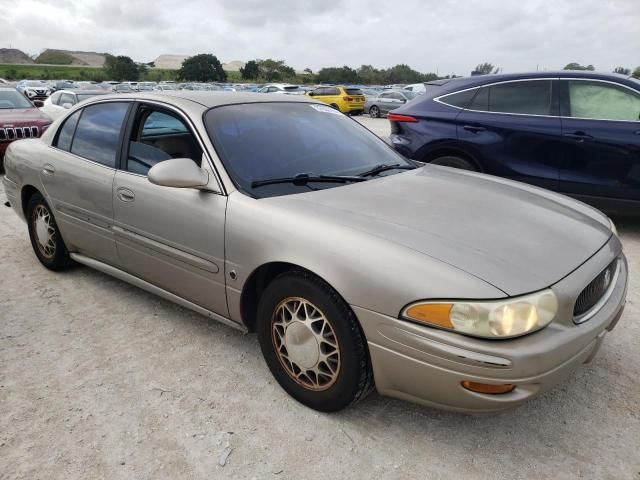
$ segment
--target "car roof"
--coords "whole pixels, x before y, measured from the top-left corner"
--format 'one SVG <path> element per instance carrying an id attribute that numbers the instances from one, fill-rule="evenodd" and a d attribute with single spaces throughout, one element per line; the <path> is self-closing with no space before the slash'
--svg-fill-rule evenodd
<path id="1" fill-rule="evenodd" d="M 480 75 L 465 77 L 459 77 L 451 79 L 443 79 L 425 82 L 426 85 L 445 86 L 449 89 L 451 87 L 458 88 L 469 87 L 504 81 L 527 79 L 546 78 L 582 78 L 601 79 L 617 81 L 628 79 L 628 76 L 607 72 L 568 70 L 561 70 L 557 71 L 544 71 Z"/>
<path id="2" fill-rule="evenodd" d="M 250 103 L 288 102 L 319 103 L 306 96 L 271 94 L 260 94 L 239 92 L 219 91 L 201 91 L 179 90 L 177 91 L 169 91 L 161 94 L 150 92 L 141 93 L 111 94 L 101 96 L 100 101 L 111 100 L 127 100 L 144 99 L 167 103 L 183 104 L 187 102 L 198 104 L 203 107 L 210 108 L 224 105 Z"/>
<path id="3" fill-rule="evenodd" d="M 459 77 L 451 79 L 443 79 L 425 82 L 427 89 L 422 101 L 461 90 L 478 87 L 494 83 L 519 80 L 538 79 L 577 78 L 611 81 L 628 85 L 636 83 L 638 81 L 628 76 L 613 73 L 589 71 L 561 70 L 559 71 L 545 71 L 480 75 L 465 77 Z M 429 86 L 440 87 L 430 89 Z"/>
<path id="4" fill-rule="evenodd" d="M 63 93 L 74 94 L 78 95 L 79 94 L 85 94 L 83 95 L 90 94 L 96 95 L 99 94 L 108 94 L 110 90 L 100 89 L 60 89 L 62 90 L 58 90 L 54 93 Z"/>

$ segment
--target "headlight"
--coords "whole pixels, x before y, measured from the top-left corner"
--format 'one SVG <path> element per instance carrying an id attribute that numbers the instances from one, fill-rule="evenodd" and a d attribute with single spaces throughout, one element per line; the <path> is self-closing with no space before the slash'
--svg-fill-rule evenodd
<path id="1" fill-rule="evenodd" d="M 618 236 L 618 232 L 616 227 L 614 223 L 611 219 L 612 218 L 608 218 L 610 225 L 611 230 L 614 235 L 617 236 Z"/>
<path id="2" fill-rule="evenodd" d="M 544 327 L 553 320 L 558 310 L 558 299 L 551 289 L 547 289 L 533 294 L 496 301 L 483 301 L 421 302 L 413 304 L 404 309 L 402 313 L 403 318 L 431 326 L 439 327 L 468 335 L 485 338 L 507 338 L 519 336 L 536 331 Z"/>

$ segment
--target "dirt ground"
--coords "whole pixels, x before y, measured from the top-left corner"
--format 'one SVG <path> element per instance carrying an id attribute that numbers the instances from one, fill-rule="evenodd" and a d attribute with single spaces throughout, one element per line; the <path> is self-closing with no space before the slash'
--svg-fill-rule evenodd
<path id="1" fill-rule="evenodd" d="M 0 479 L 252 479 L 371 478 L 478 479 L 504 478 L 640 480 L 640 276 L 640 221 L 617 221 L 631 269 L 627 309 L 615 330 L 608 335 L 597 359 L 579 369 L 564 385 L 515 410 L 489 417 L 474 417 L 433 410 L 373 394 L 357 406 L 337 414 L 320 414 L 295 403 L 274 381 L 262 359 L 255 335 L 245 335 L 83 266 L 58 275 L 43 269 L 30 249 L 26 227 L 9 208 L 0 207 Z M 374 128 L 384 132 L 383 123 L 373 123 Z M 0 200 L 6 201 L 0 186 Z M 368 123 L 385 121 L 364 119 Z"/>

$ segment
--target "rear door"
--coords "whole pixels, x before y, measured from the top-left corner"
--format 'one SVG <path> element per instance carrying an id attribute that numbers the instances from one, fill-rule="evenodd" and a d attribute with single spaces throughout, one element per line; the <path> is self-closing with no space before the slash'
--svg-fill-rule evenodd
<path id="1" fill-rule="evenodd" d="M 113 189 L 114 229 L 118 253 L 124 270 L 148 282 L 206 309 L 228 317 L 224 278 L 224 225 L 227 199 L 225 195 L 194 189 L 169 188 L 150 183 L 147 178 L 148 170 L 157 163 L 173 158 L 189 158 L 210 171 L 210 178 L 216 178 L 207 160 L 201 143 L 188 119 L 175 109 L 150 103 L 143 103 L 138 106 L 128 131 L 121 168 L 116 174 Z"/>
<path id="2" fill-rule="evenodd" d="M 559 167 L 562 159 L 560 146 L 561 142 L 561 126 L 558 114 L 557 83 L 554 79 L 533 79 L 502 82 L 479 88 L 469 107 L 457 116 L 457 133 L 459 141 L 467 143 L 470 149 L 479 159 L 487 173 L 529 183 L 551 189 L 558 190 Z"/>
<path id="3" fill-rule="evenodd" d="M 602 197 L 619 200 L 640 200 L 640 93 L 626 86 L 612 82 L 587 79 L 561 79 L 562 91 L 562 128 L 565 160 L 560 171 L 560 189 L 567 194 L 581 196 Z"/>
<path id="4" fill-rule="evenodd" d="M 112 188 L 121 145 L 123 126 L 131 103 L 123 102 L 105 102 L 91 105 L 77 111 L 66 119 L 57 133 L 41 174 L 42 181 L 55 213 L 57 223 L 69 249 L 115 266 L 119 264 L 112 231 L 113 213 Z"/>

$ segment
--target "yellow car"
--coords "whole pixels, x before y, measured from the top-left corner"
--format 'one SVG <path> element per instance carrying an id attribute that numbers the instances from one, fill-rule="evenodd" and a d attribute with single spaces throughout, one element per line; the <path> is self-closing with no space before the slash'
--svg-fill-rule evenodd
<path id="1" fill-rule="evenodd" d="M 365 97 L 362 91 L 358 88 L 339 86 L 321 86 L 308 93 L 308 95 L 335 108 L 343 113 L 356 115 L 364 113 Z"/>

